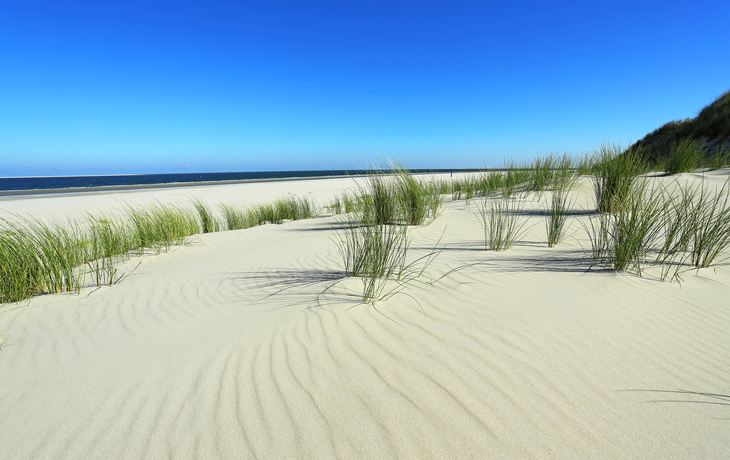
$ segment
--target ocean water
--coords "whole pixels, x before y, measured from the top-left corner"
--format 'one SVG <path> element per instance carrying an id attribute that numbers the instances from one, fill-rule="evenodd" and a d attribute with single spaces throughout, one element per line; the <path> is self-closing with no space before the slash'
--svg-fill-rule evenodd
<path id="1" fill-rule="evenodd" d="M 360 170 L 349 171 L 341 170 L 308 170 L 306 171 L 271 171 L 249 172 L 195 173 L 167 174 L 116 175 L 102 176 L 69 176 L 35 177 L 0 178 L 0 191 L 23 191 L 76 188 L 90 188 L 112 186 L 135 186 L 186 183 L 198 183 L 202 185 L 207 182 L 251 180 L 297 178 L 342 176 L 347 175 L 361 175 L 368 172 Z M 453 171 L 449 169 L 416 169 L 411 171 L 415 173 L 447 173 Z M 476 170 L 461 170 L 459 172 Z"/>

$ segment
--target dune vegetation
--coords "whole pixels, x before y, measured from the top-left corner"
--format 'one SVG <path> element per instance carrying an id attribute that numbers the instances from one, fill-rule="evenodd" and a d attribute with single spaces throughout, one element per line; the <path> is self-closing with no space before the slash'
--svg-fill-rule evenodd
<path id="1" fill-rule="evenodd" d="M 684 152 L 687 148 L 692 151 L 691 155 L 696 157 L 697 167 L 717 168 L 730 164 L 730 89 L 707 106 L 700 110 L 696 117 L 672 121 L 665 124 L 634 144 L 631 149 L 639 154 L 643 160 L 655 167 L 661 169 L 677 156 L 683 157 L 689 152 Z"/>
<path id="2" fill-rule="evenodd" d="M 566 238 L 566 227 L 572 217 L 570 191 L 580 175 L 592 177 L 596 208 L 580 221 L 591 244 L 589 257 L 613 269 L 632 271 L 642 276 L 646 264 L 662 266 L 662 279 L 676 279 L 690 267 L 710 267 L 730 244 L 730 186 L 726 185 L 719 190 L 696 189 L 677 183 L 672 193 L 648 180 L 646 174 L 654 169 L 635 147 L 627 149 L 608 143 L 578 161 L 567 155 L 548 155 L 526 163 L 507 162 L 502 170 L 481 172 L 449 180 L 417 177 L 397 162 L 385 167 L 373 167 L 358 189 L 340 194 L 325 209 L 332 214 L 341 214 L 335 242 L 341 254 L 346 275 L 364 279 L 363 302 L 381 299 L 385 280 L 409 281 L 424 271 L 424 264 L 440 250 L 436 248 L 417 266 L 407 263 L 410 227 L 426 225 L 438 215 L 445 197 L 477 203 L 477 217 L 484 230 L 484 248 L 497 251 L 510 249 L 520 239 L 525 221 L 524 201 L 530 199 L 539 201 L 549 193 L 544 208 L 546 245 L 553 248 Z M 25 217 L 0 221 L 0 303 L 16 302 L 42 293 L 77 292 L 83 287 L 114 284 L 123 277 L 118 265 L 133 256 L 168 251 L 172 246 L 188 243 L 193 235 L 228 230 L 239 230 L 261 225 L 316 217 L 322 213 L 312 198 L 290 196 L 249 207 L 223 203 L 217 211 L 195 198 L 187 207 L 160 203 L 144 206 L 127 206 L 116 214 L 88 214 L 85 219 L 62 222 L 45 222 Z M 697 144 L 688 141 L 677 146 L 678 158 L 670 160 L 672 174 L 691 170 L 700 164 Z"/>

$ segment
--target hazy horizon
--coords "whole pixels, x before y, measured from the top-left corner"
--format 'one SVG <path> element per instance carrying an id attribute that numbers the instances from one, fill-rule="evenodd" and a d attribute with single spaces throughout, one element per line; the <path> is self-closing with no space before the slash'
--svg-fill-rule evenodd
<path id="1" fill-rule="evenodd" d="M 473 168 L 502 166 L 505 157 L 519 161 L 553 152 L 580 155 L 604 142 L 629 144 L 669 121 L 693 116 L 730 87 L 729 42 L 730 4 L 721 1 L 677 2 L 609 2 L 545 5 L 534 1 L 494 5 L 477 2 L 247 2 L 243 5 L 204 5 L 193 2 L 126 2 L 120 6 L 90 2 L 59 3 L 29 0 L 4 2 L 0 10 L 0 177 L 356 169 L 384 158 L 398 158 L 409 168 Z"/>

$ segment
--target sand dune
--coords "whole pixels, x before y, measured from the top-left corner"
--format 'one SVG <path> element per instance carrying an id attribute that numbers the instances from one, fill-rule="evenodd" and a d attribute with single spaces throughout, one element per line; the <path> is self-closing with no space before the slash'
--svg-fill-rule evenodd
<path id="1" fill-rule="evenodd" d="M 575 189 L 577 219 L 571 222 L 571 237 L 555 248 L 547 248 L 541 212 L 545 200 L 526 199 L 527 233 L 507 252 L 486 251 L 474 203 L 447 200 L 440 216 L 428 226 L 413 229 L 410 259 L 429 252 L 440 239 L 444 248 L 424 275 L 391 298 L 369 306 L 358 301 L 359 279 L 343 279 L 342 262 L 334 241 L 336 216 L 203 235 L 164 254 L 131 259 L 120 269 L 129 275 L 118 285 L 69 294 L 48 295 L 0 307 L 0 323 L 8 342 L 0 354 L 0 457 L 5 458 L 592 458 L 727 458 L 730 453 L 730 402 L 706 394 L 730 395 L 730 268 L 725 265 L 686 273 L 682 284 L 659 281 L 650 268 L 643 278 L 598 266 L 586 255 L 589 245 L 579 213 L 594 198 L 587 180 Z M 319 198 L 351 184 L 319 181 L 280 185 L 309 188 Z M 723 185 L 728 170 L 701 176 L 683 175 L 681 179 Z M 67 198 L 69 209 L 115 204 L 82 197 Z M 156 190 L 138 198 L 166 198 Z M 266 194 L 250 184 L 257 198 Z"/>

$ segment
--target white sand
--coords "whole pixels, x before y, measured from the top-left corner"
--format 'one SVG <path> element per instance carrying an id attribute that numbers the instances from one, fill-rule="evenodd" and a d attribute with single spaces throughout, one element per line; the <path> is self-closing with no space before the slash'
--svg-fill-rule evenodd
<path id="1" fill-rule="evenodd" d="M 413 229 L 410 257 L 415 258 L 432 248 L 442 235 L 446 246 L 421 280 L 397 295 L 373 306 L 357 302 L 358 279 L 341 279 L 342 262 L 333 240 L 335 219 L 330 217 L 199 236 L 194 244 L 174 248 L 170 253 L 129 260 L 121 270 L 136 269 L 118 285 L 72 294 L 38 296 L 25 303 L 0 306 L 0 324 L 8 341 L 0 353 L 0 459 L 86 458 L 451 458 L 702 459 L 730 457 L 730 402 L 694 394 L 666 393 L 673 390 L 730 395 L 730 269 L 725 265 L 686 273 L 682 284 L 657 281 L 657 271 L 649 268 L 644 278 L 591 265 L 587 235 L 576 219 L 570 225 L 571 238 L 548 250 L 542 217 L 530 216 L 527 233 L 515 247 L 505 252 L 486 251 L 475 205 L 447 199 L 442 214 L 428 226 Z M 84 209 L 114 209 L 122 199 L 131 202 L 185 200 L 193 194 L 211 203 L 267 200 L 283 194 L 311 192 L 324 203 L 334 191 L 354 186 L 349 178 L 86 195 L 15 199 L 0 201 L 0 209 L 45 217 L 78 214 Z M 593 205 L 591 184 L 584 180 L 575 191 L 576 210 Z M 729 174 L 726 170 L 700 175 L 681 175 L 685 179 L 721 186 Z M 525 210 L 542 210 L 544 201 L 527 200 Z"/>

